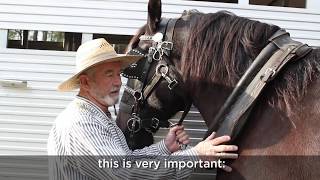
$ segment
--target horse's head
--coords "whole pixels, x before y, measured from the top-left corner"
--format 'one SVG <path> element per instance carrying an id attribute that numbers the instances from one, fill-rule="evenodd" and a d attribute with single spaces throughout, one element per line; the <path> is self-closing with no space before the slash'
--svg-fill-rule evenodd
<path id="1" fill-rule="evenodd" d="M 132 148 L 140 148 L 152 143 L 152 134 L 145 134 L 151 128 L 140 128 L 139 124 L 133 128 L 132 126 L 144 121 L 144 119 L 149 119 L 146 124 L 159 125 L 151 129 L 153 133 L 161 126 L 168 126 L 169 124 L 167 120 L 177 112 L 185 109 L 186 111 L 191 102 L 197 107 L 208 126 L 219 124 L 212 120 L 236 84 L 261 50 L 268 42 L 268 38 L 280 28 L 278 27 L 237 16 L 229 12 L 224 11 L 206 14 L 190 11 L 183 14 L 179 19 L 171 20 L 167 23 L 161 17 L 161 1 L 157 0 L 150 0 L 148 6 L 148 19 L 147 24 L 143 26 L 130 42 L 128 49 L 132 54 L 144 54 L 144 58 L 124 71 L 124 73 L 129 78 L 128 87 L 123 96 L 120 107 L 120 113 L 118 117 L 118 124 L 122 130 L 127 129 L 125 133 L 128 139 L 131 133 L 128 128 L 134 131 L 138 131 L 142 136 L 136 135 L 135 142 L 139 145 Z M 143 89 L 145 86 L 147 91 L 144 95 L 134 92 L 138 89 Z M 153 81 L 156 74 L 164 74 L 160 80 Z M 173 82 L 175 79 L 177 82 L 173 89 L 168 87 Z M 136 103 L 140 96 L 143 99 L 142 103 Z M 162 32 L 164 38 L 158 34 L 158 32 Z M 132 117 L 132 112 L 139 112 L 134 115 Z"/>
<path id="2" fill-rule="evenodd" d="M 188 33 L 188 28 L 190 16 L 186 11 L 181 18 L 175 19 L 161 19 L 161 1 L 154 0 L 150 0 L 148 6 L 148 17 L 147 24 L 140 29 L 130 42 L 127 49 L 130 54 L 137 54 L 145 56 L 140 60 L 123 71 L 123 76 L 129 78 L 121 101 L 119 113 L 117 120 L 118 125 L 124 132 L 129 143 L 130 148 L 135 149 L 144 147 L 153 143 L 153 137 L 152 133 L 157 131 L 161 127 L 169 127 L 168 119 L 179 111 L 184 110 L 187 112 L 191 104 L 187 91 L 185 91 L 183 80 L 179 69 L 180 65 L 181 51 Z"/>

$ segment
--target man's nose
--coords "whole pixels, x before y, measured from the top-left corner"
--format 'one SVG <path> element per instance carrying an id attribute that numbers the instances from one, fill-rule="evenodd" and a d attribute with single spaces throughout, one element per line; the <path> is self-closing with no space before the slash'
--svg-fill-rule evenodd
<path id="1" fill-rule="evenodd" d="M 118 77 L 115 77 L 114 81 L 114 85 L 121 86 L 122 85 L 121 76 L 116 76 Z"/>

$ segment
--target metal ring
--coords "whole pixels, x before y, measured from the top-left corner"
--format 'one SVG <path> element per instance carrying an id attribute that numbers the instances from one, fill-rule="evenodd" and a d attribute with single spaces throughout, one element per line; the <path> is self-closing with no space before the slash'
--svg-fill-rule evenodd
<path id="1" fill-rule="evenodd" d="M 133 94 L 134 98 L 137 100 L 141 100 L 142 98 L 142 93 L 138 91 L 135 91 Z"/>
<path id="2" fill-rule="evenodd" d="M 159 48 L 157 49 L 156 49 L 152 57 L 153 57 L 153 59 L 157 61 L 161 60 L 164 52 L 163 53 L 163 49 Z"/>
<path id="3" fill-rule="evenodd" d="M 134 113 L 131 118 L 127 121 L 127 126 L 129 130 L 130 131 L 136 133 L 141 130 L 141 120 L 138 116 L 137 117 Z M 135 127 L 138 125 L 138 128 Z"/>
<path id="4" fill-rule="evenodd" d="M 166 74 L 165 75 L 168 73 L 169 69 L 167 65 L 163 64 L 158 64 L 156 68 L 156 74 L 162 76 L 162 74 Z M 164 72 L 161 71 L 162 68 L 165 68 Z"/>

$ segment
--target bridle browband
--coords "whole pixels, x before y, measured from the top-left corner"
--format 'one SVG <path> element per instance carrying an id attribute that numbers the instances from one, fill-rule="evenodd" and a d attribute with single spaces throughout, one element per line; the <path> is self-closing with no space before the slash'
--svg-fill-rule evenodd
<path id="1" fill-rule="evenodd" d="M 143 66 L 141 75 L 128 75 L 124 69 L 122 76 L 132 79 L 138 79 L 143 84 L 139 87 L 134 89 L 128 86 L 125 87 L 125 91 L 134 98 L 134 102 L 133 107 L 121 101 L 120 108 L 130 114 L 131 114 L 131 118 L 127 122 L 127 126 L 130 132 L 130 138 L 133 139 L 134 134 L 141 130 L 142 128 L 151 133 L 155 132 L 160 127 L 168 127 L 168 123 L 161 123 L 165 120 L 162 121 L 155 117 L 143 119 L 141 117 L 141 111 L 147 103 L 148 98 L 157 87 L 160 81 L 165 80 L 168 84 L 168 88 L 170 91 L 181 90 L 178 94 L 183 98 L 185 106 L 184 111 L 178 123 L 176 124 L 181 124 L 189 111 L 192 103 L 183 90 L 182 85 L 182 77 L 178 71 L 170 60 L 171 52 L 173 48 L 173 36 L 176 23 L 178 19 L 166 19 L 164 18 L 160 20 L 158 31 L 155 35 L 151 36 L 143 35 L 139 37 L 140 41 L 152 41 L 152 45 L 147 52 L 138 46 L 127 53 L 129 54 L 142 55 L 146 60 Z M 157 63 L 155 70 L 155 72 L 150 80 L 148 82 L 148 78 L 150 74 L 151 64 Z M 180 82 L 169 74 L 169 70 L 175 71 L 177 76 L 180 76 Z M 137 64 L 133 64 L 130 66 L 137 66 Z"/>

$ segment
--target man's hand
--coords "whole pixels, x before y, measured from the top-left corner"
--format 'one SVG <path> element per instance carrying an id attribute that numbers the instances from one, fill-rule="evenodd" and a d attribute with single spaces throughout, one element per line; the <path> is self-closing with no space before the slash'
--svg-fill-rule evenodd
<path id="1" fill-rule="evenodd" d="M 190 142 L 189 137 L 184 130 L 184 128 L 182 125 L 178 125 L 171 128 L 170 129 L 164 141 L 166 146 L 170 152 L 175 152 L 179 150 L 180 150 L 180 144 L 187 144 Z"/>
<path id="2" fill-rule="evenodd" d="M 214 131 L 211 135 L 206 138 L 206 140 L 202 141 L 199 143 L 194 147 L 193 147 L 198 154 L 201 160 L 212 161 L 214 161 L 220 159 L 234 159 L 238 158 L 238 154 L 236 153 L 231 153 L 229 152 L 237 151 L 238 147 L 234 145 L 219 145 L 221 144 L 230 141 L 230 136 L 226 136 L 216 137 L 215 139 L 215 133 Z M 225 165 L 224 171 L 231 172 L 232 168 L 228 166 Z"/>

